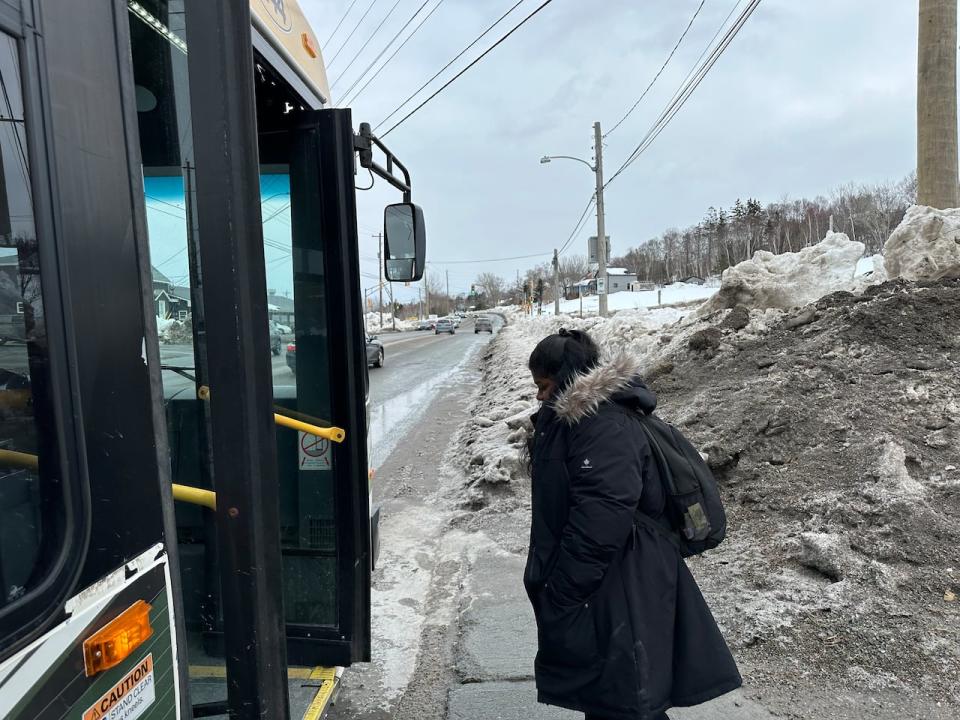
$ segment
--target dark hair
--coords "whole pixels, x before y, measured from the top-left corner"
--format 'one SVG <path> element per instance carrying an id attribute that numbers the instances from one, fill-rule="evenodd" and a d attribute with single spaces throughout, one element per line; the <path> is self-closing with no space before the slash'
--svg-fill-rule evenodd
<path id="1" fill-rule="evenodd" d="M 600 355 L 598 347 L 585 331 L 561 329 L 558 333 L 547 337 L 540 341 L 532 352 L 528 362 L 528 367 L 535 376 L 553 381 L 562 390 L 578 375 L 599 365 Z"/>

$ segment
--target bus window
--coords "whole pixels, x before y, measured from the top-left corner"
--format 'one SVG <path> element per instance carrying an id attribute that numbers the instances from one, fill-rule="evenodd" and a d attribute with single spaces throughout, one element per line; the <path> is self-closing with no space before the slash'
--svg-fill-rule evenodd
<path id="1" fill-rule="evenodd" d="M 65 517 L 64 489 L 55 458 L 52 412 L 47 395 L 49 367 L 37 242 L 35 231 L 17 45 L 13 38 L 0 33 L 0 235 L 0 619 L 22 602 L 46 579 L 63 550 Z"/>

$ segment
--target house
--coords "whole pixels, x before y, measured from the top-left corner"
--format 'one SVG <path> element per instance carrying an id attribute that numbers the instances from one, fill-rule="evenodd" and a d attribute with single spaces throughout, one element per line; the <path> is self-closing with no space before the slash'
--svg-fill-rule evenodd
<path id="1" fill-rule="evenodd" d="M 684 278 L 679 281 L 688 284 L 692 284 L 701 286 L 705 284 L 705 279 L 699 276 L 689 276 Z"/>
<path id="2" fill-rule="evenodd" d="M 161 319 L 168 319 L 185 320 L 190 314 L 190 287 L 175 286 L 173 282 L 155 267 L 151 267 L 152 277 L 155 316 Z"/>
<path id="3" fill-rule="evenodd" d="M 629 290 L 631 286 L 637 279 L 636 274 L 624 268 L 607 268 L 606 274 L 607 278 L 607 294 L 611 294 Z M 591 270 L 577 283 L 573 287 L 578 288 L 585 294 L 596 293 L 596 281 L 599 271 L 597 270 Z"/>
<path id="4" fill-rule="evenodd" d="M 656 289 L 656 283 L 649 281 L 641 281 L 637 280 L 630 284 L 630 290 L 634 292 L 638 292 L 651 291 Z"/>
<path id="5" fill-rule="evenodd" d="M 269 318 L 279 324 L 293 328 L 295 323 L 294 320 L 294 302 L 292 298 L 286 295 L 282 295 L 273 290 L 268 290 L 267 298 Z"/>

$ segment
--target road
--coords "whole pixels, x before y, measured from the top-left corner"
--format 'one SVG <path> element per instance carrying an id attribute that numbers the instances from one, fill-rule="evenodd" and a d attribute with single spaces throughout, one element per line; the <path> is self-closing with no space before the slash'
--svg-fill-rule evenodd
<path id="1" fill-rule="evenodd" d="M 432 400 L 440 391 L 449 386 L 478 346 L 487 342 L 491 336 L 486 333 L 474 334 L 472 320 L 466 320 L 454 335 L 419 332 L 383 335 L 378 338 L 384 346 L 385 360 L 384 368 L 370 368 L 369 423 L 369 449 L 371 466 L 377 468 L 382 465 L 430 405 Z"/>

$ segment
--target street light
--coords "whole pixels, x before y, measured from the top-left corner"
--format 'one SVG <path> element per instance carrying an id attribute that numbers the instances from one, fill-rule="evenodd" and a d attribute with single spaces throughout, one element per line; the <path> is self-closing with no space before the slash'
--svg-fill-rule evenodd
<path id="1" fill-rule="evenodd" d="M 540 164 L 546 164 L 555 159 L 566 159 L 579 162 L 587 166 L 595 174 L 596 182 L 597 226 L 598 294 L 599 313 L 601 317 L 607 317 L 607 291 L 605 216 L 603 194 L 602 150 L 602 139 L 600 123 L 596 121 L 594 124 L 596 164 L 592 164 L 585 160 L 573 156 L 561 155 L 550 156 L 546 155 L 540 158 Z M 601 281 L 603 286 L 601 291 Z"/>

